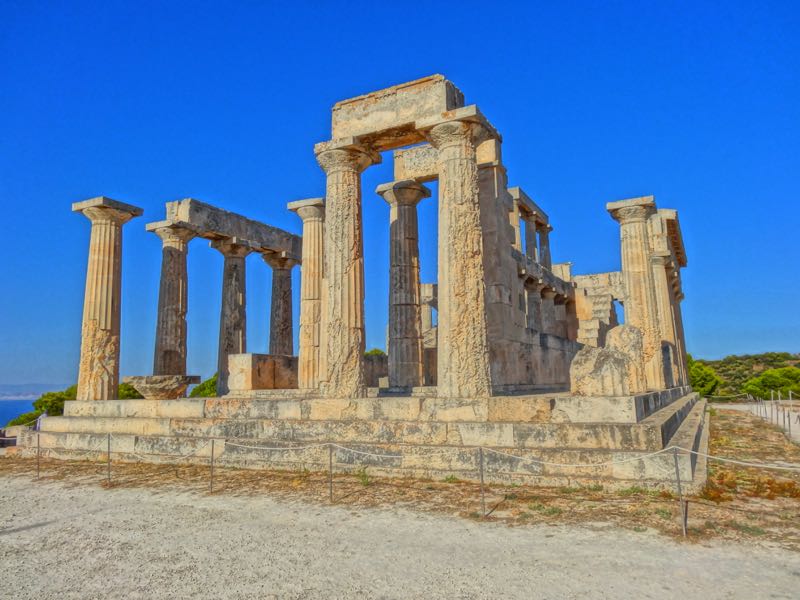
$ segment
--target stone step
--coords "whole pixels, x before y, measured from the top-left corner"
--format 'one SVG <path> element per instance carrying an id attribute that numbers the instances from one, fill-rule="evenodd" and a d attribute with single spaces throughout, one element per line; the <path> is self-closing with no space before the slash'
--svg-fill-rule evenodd
<path id="1" fill-rule="evenodd" d="M 333 399 L 309 397 L 275 390 L 259 398 L 190 398 L 174 400 L 147 400 L 69 401 L 65 403 L 64 414 L 71 417 L 214 418 L 249 419 L 343 420 L 382 420 L 458 422 L 509 422 L 636 423 L 689 393 L 690 388 L 674 388 L 665 391 L 610 398 L 577 397 L 564 393 L 551 393 L 462 400 L 414 396 L 385 396 L 356 399 Z"/>
<path id="2" fill-rule="evenodd" d="M 632 451 L 497 448 L 484 450 L 484 479 L 490 483 L 545 485 L 586 485 L 599 482 L 611 487 L 639 486 L 672 488 L 674 484 L 674 459 L 669 452 L 643 459 L 647 453 Z M 480 476 L 480 452 L 474 447 L 430 445 L 366 444 L 350 443 L 332 449 L 335 472 L 354 472 L 366 467 L 368 474 L 380 477 L 410 477 L 435 480 L 453 477 L 467 481 L 478 481 Z M 249 439 L 215 440 L 214 457 L 215 465 L 242 468 L 324 471 L 328 469 L 329 447 L 324 445 L 307 448 L 297 444 L 257 443 Z M 196 464 L 209 465 L 211 456 L 210 440 L 199 438 L 114 434 L 111 439 L 112 461 Z M 108 437 L 102 434 L 84 433 L 39 432 L 42 456 L 63 459 L 106 460 Z M 36 455 L 36 432 L 29 431 L 23 435 L 17 451 L 26 456 Z M 682 480 L 688 489 L 693 478 L 693 462 L 683 454 L 678 460 Z M 616 464 L 601 464 L 621 460 Z M 299 449 L 285 451 L 293 446 Z"/>

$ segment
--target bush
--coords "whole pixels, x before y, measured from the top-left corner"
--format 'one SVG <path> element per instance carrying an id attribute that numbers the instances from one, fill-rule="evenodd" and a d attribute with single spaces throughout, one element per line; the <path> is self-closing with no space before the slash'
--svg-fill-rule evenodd
<path id="1" fill-rule="evenodd" d="M 142 399 L 143 397 L 131 384 L 127 383 L 120 383 L 118 390 L 118 399 Z"/>
<path id="2" fill-rule="evenodd" d="M 215 373 L 212 377 L 197 385 L 190 394 L 190 397 L 199 397 L 203 398 L 210 397 L 217 397 L 217 374 Z"/>
<path id="3" fill-rule="evenodd" d="M 690 384 L 695 392 L 697 392 L 703 397 L 711 396 L 716 390 L 722 382 L 721 378 L 717 375 L 713 368 L 694 360 L 691 355 L 687 355 L 687 364 L 689 371 Z"/>
<path id="4" fill-rule="evenodd" d="M 800 396 L 800 368 L 794 367 L 782 367 L 784 368 L 768 369 L 759 375 L 748 380 L 743 387 L 744 391 L 754 396 L 769 399 L 772 390 L 777 394 L 780 390 L 782 397 L 788 397 L 789 390 L 795 395 Z"/>
<path id="5" fill-rule="evenodd" d="M 386 353 L 382 350 L 378 348 L 374 348 L 365 352 L 365 357 L 374 356 L 386 356 Z"/>

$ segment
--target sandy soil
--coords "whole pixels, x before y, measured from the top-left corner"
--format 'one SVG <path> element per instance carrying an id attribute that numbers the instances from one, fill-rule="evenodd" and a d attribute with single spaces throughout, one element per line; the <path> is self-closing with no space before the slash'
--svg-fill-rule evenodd
<path id="1" fill-rule="evenodd" d="M 530 525 L 516 527 L 403 509 L 326 506 L 270 496 L 212 496 L 191 492 L 122 488 L 104 489 L 96 485 L 33 480 L 25 476 L 0 475 L 0 563 L 2 567 L 2 595 L 18 598 L 474 598 L 797 598 L 800 587 L 800 553 L 765 544 L 718 541 L 705 545 L 677 542 L 653 531 L 634 532 L 609 525 L 573 526 Z"/>

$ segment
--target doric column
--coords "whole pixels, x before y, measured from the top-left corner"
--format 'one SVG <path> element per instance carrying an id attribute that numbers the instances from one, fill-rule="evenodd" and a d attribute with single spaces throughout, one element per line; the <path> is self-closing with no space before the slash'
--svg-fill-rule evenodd
<path id="1" fill-rule="evenodd" d="M 682 377 L 680 365 L 680 353 L 673 312 L 672 292 L 668 269 L 671 259 L 669 255 L 652 255 L 651 260 L 660 334 L 660 338 L 673 346 L 673 359 L 675 363 L 672 367 L 674 381 L 664 383 L 678 385 Z"/>
<path id="2" fill-rule="evenodd" d="M 682 378 L 681 385 L 689 385 L 690 382 L 688 372 L 686 346 L 682 314 L 681 303 L 683 298 L 682 293 L 675 298 L 672 306 L 673 314 L 673 320 L 675 324 L 675 328 L 678 344 L 678 349 L 680 364 L 680 370 L 682 374 Z"/>
<path id="3" fill-rule="evenodd" d="M 541 291 L 541 309 L 542 331 L 547 334 L 554 335 L 558 335 L 558 329 L 555 305 L 556 292 L 553 288 L 543 287 Z"/>
<path id="4" fill-rule="evenodd" d="M 420 295 L 420 276 L 417 204 L 421 199 L 431 197 L 428 189 L 412 180 L 405 180 L 381 185 L 375 190 L 390 206 L 390 268 L 388 358 L 388 374 L 390 387 L 414 387 L 423 385 L 423 352 Z"/>
<path id="5" fill-rule="evenodd" d="M 99 197 L 73 204 L 71 210 L 81 213 L 91 221 L 91 229 L 82 326 L 80 360 L 77 393 L 77 400 L 101 400 L 116 399 L 118 395 L 120 346 L 122 225 L 132 218 L 142 214 L 143 209 L 103 197 Z"/>
<path id="6" fill-rule="evenodd" d="M 162 223 L 148 224 L 147 229 L 154 232 L 162 241 L 162 258 L 154 355 L 153 375 L 186 375 L 187 351 L 187 332 L 186 317 L 188 309 L 188 286 L 187 265 L 188 241 L 194 237 L 195 233 L 189 229 L 173 224 Z"/>
<path id="7" fill-rule="evenodd" d="M 340 146 L 328 141 L 315 147 L 318 162 L 326 173 L 326 220 L 324 230 L 324 277 L 325 285 L 322 327 L 324 345 L 321 362 L 325 372 L 321 373 L 322 387 L 327 396 L 342 398 L 365 397 L 367 393 L 364 372 L 365 330 L 364 315 L 364 278 L 361 191 L 361 172 L 371 164 L 380 162 L 380 156 L 366 148 L 354 145 Z"/>
<path id="8" fill-rule="evenodd" d="M 291 269 L 297 262 L 292 259 L 278 256 L 274 254 L 263 254 L 262 258 L 272 269 L 272 284 L 270 310 L 269 354 L 290 356 L 294 354 L 293 345 L 292 304 L 292 290 Z"/>
<path id="9" fill-rule="evenodd" d="M 536 224 L 526 219 L 522 224 L 524 228 L 525 242 L 525 252 L 528 257 L 537 262 L 539 261 L 539 252 L 537 246 L 537 233 L 535 225 Z"/>
<path id="10" fill-rule="evenodd" d="M 246 353 L 246 269 L 245 258 L 253 249 L 234 238 L 212 242 L 211 246 L 223 254 L 224 259 L 218 353 L 218 371 L 217 394 L 221 396 L 228 393 L 228 355 Z"/>
<path id="11" fill-rule="evenodd" d="M 566 305 L 567 303 L 567 297 L 566 297 L 557 293 L 554 299 L 555 331 L 557 336 L 564 338 L 568 338 L 568 329 Z"/>
<path id="12" fill-rule="evenodd" d="M 626 323 L 637 327 L 642 331 L 644 344 L 644 368 L 649 389 L 657 390 L 665 387 L 664 366 L 661 350 L 661 339 L 654 279 L 650 259 L 651 252 L 648 232 L 647 219 L 655 210 L 654 200 L 651 196 L 606 204 L 607 208 L 614 219 L 620 223 L 622 271 L 626 289 L 626 297 L 624 305 Z"/>
<path id="13" fill-rule="evenodd" d="M 322 197 L 288 203 L 288 209 L 297 213 L 303 222 L 301 280 L 301 290 L 298 357 L 298 388 L 303 389 L 315 389 L 319 388 L 320 348 L 320 333 L 323 275 L 323 246 L 325 207 Z"/>
<path id="14" fill-rule="evenodd" d="M 552 269 L 552 262 L 549 243 L 549 233 L 553 228 L 548 224 L 537 224 L 536 226 L 539 239 L 539 261 L 542 266 L 549 270 Z"/>
<path id="15" fill-rule="evenodd" d="M 566 311 L 567 339 L 577 342 L 579 326 L 580 325 L 577 313 L 577 305 L 574 298 L 568 298 L 565 307 Z"/>
<path id="16" fill-rule="evenodd" d="M 490 396 L 492 390 L 490 369 L 485 289 L 486 285 L 483 258 L 483 241 L 476 155 L 476 141 L 487 134 L 487 130 L 479 123 L 461 121 L 450 121 L 435 125 L 428 131 L 428 139 L 438 151 L 439 189 L 439 237 L 438 277 L 439 293 L 438 331 L 438 368 L 437 383 L 439 396 L 459 398 Z"/>

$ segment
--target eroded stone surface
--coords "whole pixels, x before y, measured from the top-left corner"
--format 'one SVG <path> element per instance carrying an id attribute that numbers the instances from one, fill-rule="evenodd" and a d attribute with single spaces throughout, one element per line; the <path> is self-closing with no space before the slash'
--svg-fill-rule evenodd
<path id="1" fill-rule="evenodd" d="M 185 397 L 185 393 L 189 385 L 200 383 L 200 376 L 172 375 L 155 375 L 153 376 L 133 376 L 125 377 L 123 381 L 130 384 L 147 400 L 167 400 Z"/>

